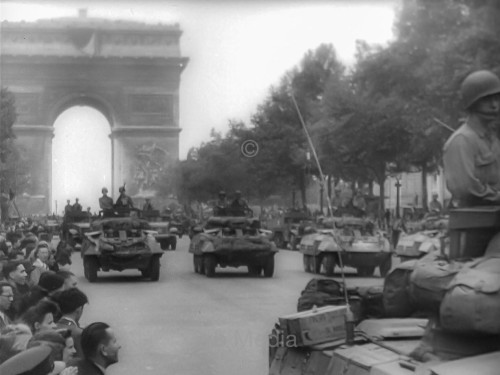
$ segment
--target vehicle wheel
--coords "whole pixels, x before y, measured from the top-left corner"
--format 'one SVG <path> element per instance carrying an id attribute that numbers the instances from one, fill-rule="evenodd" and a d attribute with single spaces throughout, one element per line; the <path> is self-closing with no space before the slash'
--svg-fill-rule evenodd
<path id="1" fill-rule="evenodd" d="M 194 272 L 196 273 L 200 273 L 201 265 L 201 257 L 198 255 L 193 255 L 193 260 Z"/>
<path id="2" fill-rule="evenodd" d="M 250 266 L 249 264 L 248 269 L 249 274 L 258 276 L 260 275 L 262 271 L 262 267 L 260 266 L 256 266 L 254 265 Z"/>
<path id="3" fill-rule="evenodd" d="M 278 248 L 281 249 L 282 249 L 286 247 L 286 243 L 285 242 L 282 233 L 276 233 L 274 236 L 273 240 Z"/>
<path id="4" fill-rule="evenodd" d="M 367 266 L 363 267 L 358 267 L 357 270 L 358 275 L 364 277 L 368 277 L 373 276 L 375 269 L 375 267 Z"/>
<path id="5" fill-rule="evenodd" d="M 84 260 L 84 274 L 88 281 L 92 283 L 93 281 L 94 283 L 97 279 L 97 274 L 99 267 L 98 260 L 93 257 L 85 257 Z"/>
<path id="6" fill-rule="evenodd" d="M 321 272 L 322 260 L 322 256 L 318 255 L 316 256 L 311 256 L 311 270 L 316 274 L 320 274 Z"/>
<path id="7" fill-rule="evenodd" d="M 178 238 L 174 237 L 170 240 L 170 247 L 172 250 L 176 250 L 177 239 Z"/>
<path id="8" fill-rule="evenodd" d="M 203 257 L 203 263 L 205 274 L 208 277 L 214 277 L 215 275 L 215 271 L 217 263 L 217 261 L 214 255 L 212 254 L 205 254 Z"/>
<path id="9" fill-rule="evenodd" d="M 327 276 L 332 276 L 334 275 L 335 263 L 336 263 L 334 254 L 326 254 L 323 259 L 325 272 Z"/>
<path id="10" fill-rule="evenodd" d="M 273 256 L 269 258 L 268 259 L 266 263 L 263 268 L 264 272 L 264 276 L 270 278 L 268 277 L 272 277 L 274 273 L 274 256 Z"/>
<path id="11" fill-rule="evenodd" d="M 154 256 L 151 260 L 149 265 L 148 274 L 152 281 L 158 281 L 160 276 L 160 259 L 158 256 Z"/>
<path id="12" fill-rule="evenodd" d="M 303 263 L 304 271 L 307 272 L 312 272 L 312 256 L 304 254 L 303 257 Z"/>
<path id="13" fill-rule="evenodd" d="M 290 249 L 293 251 L 297 250 L 297 240 L 296 236 L 292 234 L 291 236 L 290 234 L 290 239 L 289 243 L 290 245 Z"/>
<path id="14" fill-rule="evenodd" d="M 389 272 L 392 266 L 392 257 L 389 257 L 383 261 L 379 266 L 379 269 L 381 277 L 385 277 Z"/>

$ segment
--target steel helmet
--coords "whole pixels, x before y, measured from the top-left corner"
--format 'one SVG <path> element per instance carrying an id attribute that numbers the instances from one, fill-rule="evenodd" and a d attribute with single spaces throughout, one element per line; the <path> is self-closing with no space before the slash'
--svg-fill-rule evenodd
<path id="1" fill-rule="evenodd" d="M 461 85 L 461 90 L 462 102 L 465 109 L 469 108 L 478 100 L 489 95 L 500 94 L 500 81 L 499 77 L 490 71 L 486 70 L 480 70 L 482 71 L 477 71 L 470 74 L 465 78 Z"/>

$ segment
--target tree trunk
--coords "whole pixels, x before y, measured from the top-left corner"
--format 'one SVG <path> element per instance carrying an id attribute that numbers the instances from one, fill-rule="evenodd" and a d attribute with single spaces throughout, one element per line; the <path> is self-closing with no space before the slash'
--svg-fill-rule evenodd
<path id="1" fill-rule="evenodd" d="M 377 183 L 379 184 L 380 190 L 379 200 L 378 211 L 378 216 L 379 222 L 383 222 L 384 215 L 385 209 L 385 182 L 386 178 L 385 174 L 380 174 L 382 175 L 377 176 Z"/>
<path id="2" fill-rule="evenodd" d="M 300 178 L 300 188 L 302 207 L 303 209 L 307 209 L 306 200 L 307 202 L 306 193 L 306 181 L 305 176 L 302 176 L 302 178 Z"/>
<path id="3" fill-rule="evenodd" d="M 428 171 L 427 164 L 424 162 L 422 165 L 421 184 L 422 182 L 422 205 L 423 209 L 427 212 L 428 208 L 428 200 L 427 181 Z"/>
<path id="4" fill-rule="evenodd" d="M 329 175 L 327 177 L 327 194 L 328 198 L 327 202 L 331 202 L 332 194 L 332 177 L 333 176 Z M 330 210 L 330 206 L 331 205 L 327 204 L 327 216 L 331 216 L 332 214 Z"/>

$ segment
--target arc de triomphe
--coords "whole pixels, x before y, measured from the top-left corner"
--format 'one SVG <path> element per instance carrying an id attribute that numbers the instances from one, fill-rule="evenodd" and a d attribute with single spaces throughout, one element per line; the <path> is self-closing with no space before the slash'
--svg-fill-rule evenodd
<path id="1" fill-rule="evenodd" d="M 18 143 L 24 151 L 30 166 L 32 194 L 44 196 L 45 212 L 49 212 L 51 198 L 53 125 L 57 117 L 65 110 L 75 105 L 88 105 L 102 112 L 109 122 L 111 129 L 112 171 L 112 188 L 114 193 L 126 180 L 128 193 L 132 195 L 152 187 L 158 175 L 168 162 L 178 158 L 179 148 L 179 90 L 181 74 L 189 59 L 181 56 L 179 41 L 182 33 L 178 25 L 155 25 L 126 21 L 115 21 L 88 17 L 81 11 L 79 17 L 63 18 L 30 22 L 1 22 L 1 63 L 2 71 L 1 84 L 15 94 L 18 117 L 14 127 Z"/>

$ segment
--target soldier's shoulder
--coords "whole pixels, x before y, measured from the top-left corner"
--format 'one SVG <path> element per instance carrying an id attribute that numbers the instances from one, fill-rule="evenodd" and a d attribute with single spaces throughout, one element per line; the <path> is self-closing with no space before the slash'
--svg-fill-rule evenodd
<path id="1" fill-rule="evenodd" d="M 456 142 L 460 139 L 470 139 L 477 136 L 475 132 L 466 124 L 463 124 L 449 137 L 444 146 L 445 151 L 452 143 Z"/>

